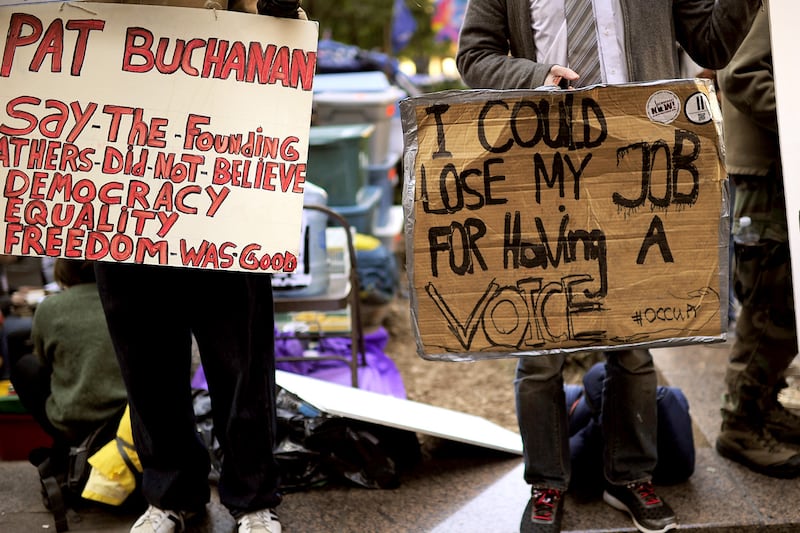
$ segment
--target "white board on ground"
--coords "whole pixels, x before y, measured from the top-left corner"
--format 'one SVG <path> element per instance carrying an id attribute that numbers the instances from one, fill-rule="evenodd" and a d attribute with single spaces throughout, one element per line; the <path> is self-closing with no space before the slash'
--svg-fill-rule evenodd
<path id="1" fill-rule="evenodd" d="M 279 386 L 293 393 L 325 413 L 411 431 L 515 454 L 522 454 L 522 443 L 519 434 L 504 428 L 482 417 L 448 409 L 324 381 L 283 371 L 276 371 L 276 381 Z"/>

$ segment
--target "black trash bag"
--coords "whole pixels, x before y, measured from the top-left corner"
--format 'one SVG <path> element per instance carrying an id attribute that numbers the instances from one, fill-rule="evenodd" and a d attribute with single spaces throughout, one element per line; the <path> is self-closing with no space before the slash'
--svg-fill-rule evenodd
<path id="1" fill-rule="evenodd" d="M 277 423 L 276 445 L 273 453 L 280 470 L 281 490 L 288 492 L 303 490 L 324 485 L 331 482 L 345 482 L 372 489 L 386 489 L 399 487 L 401 474 L 421 459 L 421 449 L 415 433 L 323 413 L 291 392 L 279 387 L 276 399 Z M 193 389 L 197 433 L 208 449 L 211 462 L 210 481 L 218 482 L 223 455 L 218 441 L 214 435 L 210 396 L 206 389 Z"/>
<path id="2" fill-rule="evenodd" d="M 196 430 L 200 439 L 205 445 L 209 453 L 210 464 L 209 481 L 217 483 L 220 477 L 222 460 L 222 453 L 220 445 L 214 433 L 214 429 L 212 415 L 211 398 L 208 390 L 201 388 L 193 388 L 192 391 Z"/>
<path id="3" fill-rule="evenodd" d="M 399 487 L 401 474 L 421 459 L 421 450 L 415 433 L 407 431 L 349 419 L 321 412 L 295 395 L 279 387 L 278 398 L 278 419 L 279 437 L 275 452 L 275 458 L 281 468 L 281 488 L 286 491 L 303 489 L 321 485 L 329 482 L 344 481 L 361 487 L 373 489 L 386 489 Z"/>
<path id="4" fill-rule="evenodd" d="M 276 403 L 278 432 L 274 456 L 281 470 L 281 489 L 287 492 L 301 490 L 326 484 L 329 478 L 328 474 L 324 471 L 321 458 L 319 453 L 309 449 L 303 444 L 306 436 L 305 422 L 310 419 L 322 416 L 321 412 L 295 395 L 278 386 Z"/>

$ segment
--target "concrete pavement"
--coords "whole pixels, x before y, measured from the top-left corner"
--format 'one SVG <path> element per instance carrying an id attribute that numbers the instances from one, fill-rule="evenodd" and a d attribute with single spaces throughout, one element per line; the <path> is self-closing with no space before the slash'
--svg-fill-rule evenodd
<path id="1" fill-rule="evenodd" d="M 339 486 L 331 486 L 287 495 L 279 510 L 285 533 L 354 532 L 511 533 L 518 531 L 519 519 L 530 491 L 523 481 L 520 457 L 462 444 L 443 442 L 424 461 L 404 476 L 400 487 L 392 490 L 376 490 Z M 682 529 L 716 533 L 739 532 L 800 532 L 800 480 L 781 480 L 763 477 L 718 456 L 712 447 L 719 429 L 719 409 L 728 344 L 713 344 L 653 350 L 663 383 L 682 388 L 690 402 L 697 456 L 696 472 L 687 483 L 659 488 L 659 492 L 676 510 Z M 35 470 L 25 462 L 0 462 L 0 533 L 20 533 L 54 531 L 53 519 L 41 504 Z M 628 516 L 611 508 L 600 500 L 580 501 L 569 495 L 564 520 L 564 531 L 620 532 L 634 530 Z M 70 531 L 104 533 L 127 532 L 135 516 L 115 514 L 95 508 L 69 514 Z M 205 521 L 189 530 L 194 533 L 231 533 L 234 527 L 233 521 L 224 509 L 214 500 Z"/>

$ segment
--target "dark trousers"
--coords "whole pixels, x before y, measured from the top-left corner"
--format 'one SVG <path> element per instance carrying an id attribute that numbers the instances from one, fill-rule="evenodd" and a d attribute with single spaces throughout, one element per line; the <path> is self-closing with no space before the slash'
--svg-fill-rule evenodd
<path id="1" fill-rule="evenodd" d="M 46 413 L 46 402 L 51 393 L 50 379 L 52 371 L 51 366 L 31 352 L 14 360 L 10 372 L 10 379 L 21 403 L 25 409 L 48 435 L 53 438 L 55 448 L 68 449 L 69 444 L 75 444 L 66 435 L 52 425 Z"/>
<path id="2" fill-rule="evenodd" d="M 764 421 L 763 416 L 777 404 L 777 392 L 785 386 L 784 373 L 797 355 L 797 334 L 793 293 L 793 285 L 783 182 L 779 175 L 771 174 L 767 176 L 732 175 L 737 188 L 733 215 L 736 220 L 743 216 L 748 216 L 759 235 L 758 244 L 747 246 L 738 243 L 734 244 L 735 264 L 733 279 L 737 298 L 741 305 L 740 315 L 736 323 L 736 338 L 731 350 L 725 378 L 727 388 L 721 413 L 724 425 L 741 425 L 752 428 L 762 427 Z"/>
<path id="3" fill-rule="evenodd" d="M 235 514 L 276 506 L 280 502 L 278 470 L 272 453 L 276 428 L 274 358 L 274 318 L 271 282 L 269 275 L 101 262 L 96 265 L 98 285 L 110 330 L 128 392 L 135 445 L 143 465 L 143 493 L 149 503 L 165 510 L 199 510 L 209 501 L 209 454 L 196 433 L 190 382 L 193 334 L 196 340 L 211 396 L 214 430 L 224 455 L 219 486 L 220 502 Z"/>

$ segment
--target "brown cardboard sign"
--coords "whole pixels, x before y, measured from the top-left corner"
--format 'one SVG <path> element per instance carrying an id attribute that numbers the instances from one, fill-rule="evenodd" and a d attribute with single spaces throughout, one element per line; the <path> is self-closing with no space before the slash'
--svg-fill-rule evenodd
<path id="1" fill-rule="evenodd" d="M 719 110 L 712 86 L 704 80 L 677 81 L 595 87 L 581 90 L 445 91 L 401 101 L 406 148 L 404 161 L 407 179 L 404 201 L 411 308 L 420 356 L 433 359 L 469 359 L 567 351 L 724 341 L 727 302 L 728 240 L 727 182 L 722 160 Z"/>

